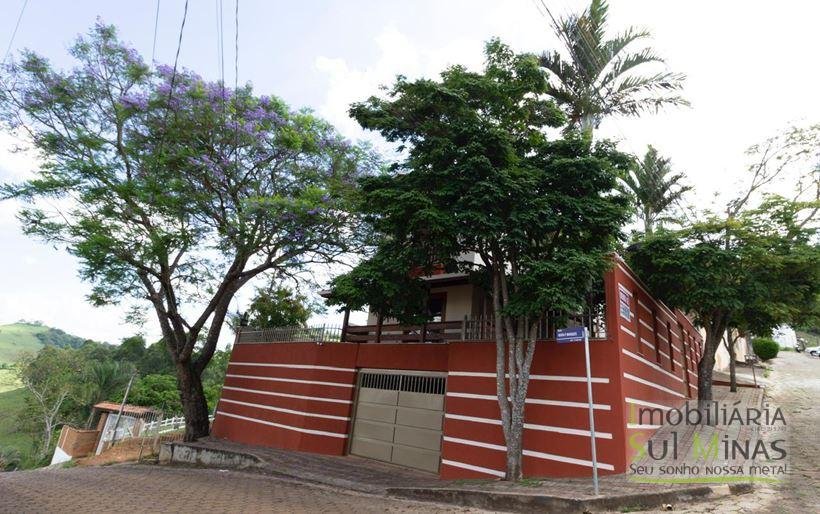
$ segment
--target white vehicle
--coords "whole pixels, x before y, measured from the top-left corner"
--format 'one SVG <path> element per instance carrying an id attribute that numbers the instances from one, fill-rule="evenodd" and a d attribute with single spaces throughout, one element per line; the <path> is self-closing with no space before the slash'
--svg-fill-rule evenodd
<path id="1" fill-rule="evenodd" d="M 805 348 L 805 352 L 812 356 L 816 357 L 820 357 L 820 346 L 812 346 L 814 347 L 809 347 Z"/>

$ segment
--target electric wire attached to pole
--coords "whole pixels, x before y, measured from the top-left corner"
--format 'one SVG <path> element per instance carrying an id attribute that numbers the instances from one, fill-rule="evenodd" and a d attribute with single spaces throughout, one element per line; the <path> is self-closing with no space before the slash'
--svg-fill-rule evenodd
<path id="1" fill-rule="evenodd" d="M 13 44 L 19 28 L 25 11 L 29 0 L 24 0 L 24 1 L 19 14 L 12 33 L 6 50 L 2 61 L 0 64 L 4 64 L 9 56 L 11 52 Z"/>
<path id="2" fill-rule="evenodd" d="M 158 25 L 160 9 L 161 0 L 157 0 L 156 4 L 155 19 L 153 38 L 152 49 L 151 62 L 153 66 L 156 56 L 156 47 L 158 31 Z"/>

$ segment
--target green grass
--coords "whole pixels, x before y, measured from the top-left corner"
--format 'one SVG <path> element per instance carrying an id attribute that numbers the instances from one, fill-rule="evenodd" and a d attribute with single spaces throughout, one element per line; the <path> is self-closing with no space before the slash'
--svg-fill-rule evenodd
<path id="1" fill-rule="evenodd" d="M 14 369 L 0 369 L 0 393 L 2 393 L 23 387 L 19 380 Z"/>
<path id="2" fill-rule="evenodd" d="M 23 353 L 36 353 L 44 345 L 37 339 L 36 334 L 48 331 L 49 327 L 37 325 L 21 323 L 16 323 L 0 326 L 0 364 L 8 364 L 16 362 Z"/>
<path id="3" fill-rule="evenodd" d="M 13 448 L 18 450 L 21 455 L 29 455 L 32 450 L 33 441 L 30 435 L 19 431 L 18 428 L 18 413 L 23 408 L 26 395 L 28 394 L 26 390 L 21 388 L 0 392 L 0 449 L 5 448 Z"/>

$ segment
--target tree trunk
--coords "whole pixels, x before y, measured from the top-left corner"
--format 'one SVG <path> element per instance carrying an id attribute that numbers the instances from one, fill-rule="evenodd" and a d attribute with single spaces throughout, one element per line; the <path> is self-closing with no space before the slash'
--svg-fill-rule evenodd
<path id="1" fill-rule="evenodd" d="M 708 408 L 709 405 L 713 398 L 712 390 L 713 372 L 716 352 L 721 342 L 723 330 L 709 330 L 707 327 L 705 343 L 703 354 L 698 364 L 698 397 L 700 408 Z"/>
<path id="2" fill-rule="evenodd" d="M 736 365 L 736 350 L 735 346 L 736 340 L 732 338 L 730 334 L 728 334 L 728 352 L 730 361 L 729 365 L 730 375 L 730 392 L 737 392 Z"/>
<path id="3" fill-rule="evenodd" d="M 176 363 L 178 383 L 185 420 L 185 430 L 184 441 L 192 441 L 209 435 L 210 426 L 208 408 L 201 381 L 201 375 L 194 370 L 191 361 Z"/>

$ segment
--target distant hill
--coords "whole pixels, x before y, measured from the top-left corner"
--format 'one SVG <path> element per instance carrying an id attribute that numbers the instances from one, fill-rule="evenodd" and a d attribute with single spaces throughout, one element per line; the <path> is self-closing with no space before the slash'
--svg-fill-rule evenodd
<path id="1" fill-rule="evenodd" d="M 19 322 L 14 324 L 0 325 L 0 364 L 12 363 L 16 361 L 22 353 L 34 353 L 44 346 L 49 345 L 60 347 L 70 347 L 77 348 L 84 343 L 86 339 L 66 333 L 62 330 L 46 326 L 40 323 L 28 322 Z"/>

